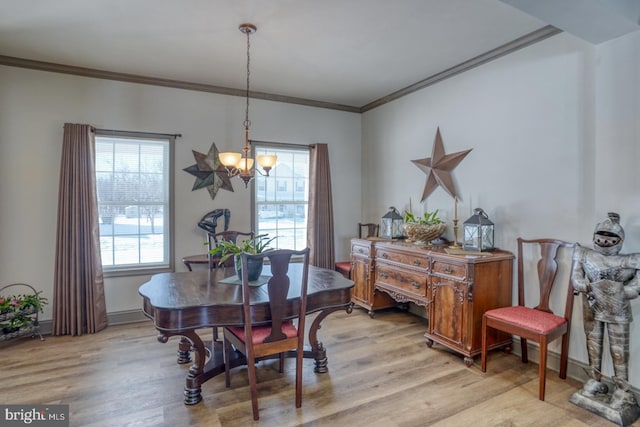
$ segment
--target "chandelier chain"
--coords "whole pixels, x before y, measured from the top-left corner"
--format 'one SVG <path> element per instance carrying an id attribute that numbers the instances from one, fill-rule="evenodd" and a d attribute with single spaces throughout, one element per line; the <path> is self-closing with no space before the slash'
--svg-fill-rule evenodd
<path id="1" fill-rule="evenodd" d="M 244 125 L 247 130 L 250 126 L 249 115 L 249 99 L 250 77 L 250 35 L 251 31 L 246 31 L 247 41 L 247 69 L 246 92 L 246 102 L 245 121 Z"/>

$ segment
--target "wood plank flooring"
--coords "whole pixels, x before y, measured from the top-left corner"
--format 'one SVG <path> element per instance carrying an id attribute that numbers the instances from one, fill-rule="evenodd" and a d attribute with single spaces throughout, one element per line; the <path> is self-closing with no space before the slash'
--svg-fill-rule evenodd
<path id="1" fill-rule="evenodd" d="M 318 336 L 327 348 L 329 373 L 314 374 L 312 360 L 305 360 L 304 386 L 302 408 L 296 409 L 294 403 L 295 362 L 287 359 L 284 374 L 278 374 L 276 361 L 261 362 L 258 369 L 260 421 L 253 423 L 246 369 L 240 366 L 233 371 L 231 388 L 225 388 L 223 375 L 202 385 L 203 402 L 193 406 L 183 405 L 183 389 L 188 365 L 176 364 L 177 337 L 164 344 L 158 343 L 151 321 L 111 327 L 97 334 L 78 337 L 46 337 L 46 341 L 26 338 L 0 344 L 1 382 L 0 402 L 6 404 L 69 404 L 71 426 L 235 426 L 258 425 L 283 427 L 288 426 L 559 426 L 564 427 L 609 426 L 613 424 L 570 403 L 568 398 L 582 385 L 572 380 L 561 381 L 555 372 L 548 372 L 546 402 L 538 401 L 537 364 L 521 364 L 517 356 L 495 351 L 490 354 L 487 374 L 481 372 L 478 361 L 468 369 L 461 357 L 436 344 L 430 350 L 424 343 L 425 319 L 396 309 L 378 312 L 373 320 L 363 310 L 355 309 L 352 314 L 334 313 L 324 321 Z M 211 331 L 202 330 L 202 335 L 210 337 Z"/>

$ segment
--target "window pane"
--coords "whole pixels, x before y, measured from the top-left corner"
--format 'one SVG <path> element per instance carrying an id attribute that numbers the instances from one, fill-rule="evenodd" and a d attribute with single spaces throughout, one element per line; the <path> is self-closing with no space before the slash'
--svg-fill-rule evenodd
<path id="1" fill-rule="evenodd" d="M 255 180 L 255 207 L 256 229 L 258 234 L 266 234 L 279 237 L 271 243 L 272 247 L 300 250 L 307 246 L 307 225 L 309 162 L 309 150 L 297 148 L 289 149 L 285 146 L 276 148 L 256 144 L 255 148 L 256 154 L 276 154 L 278 157 L 276 165 L 271 171 L 269 177 L 257 176 Z"/>
<path id="2" fill-rule="evenodd" d="M 170 146 L 171 140 L 100 135 L 96 135 L 96 176 L 100 223 L 100 237 L 102 261 L 105 271 L 120 270 L 130 270 L 142 267 L 161 267 L 165 268 L 170 266 L 169 217 Z"/>

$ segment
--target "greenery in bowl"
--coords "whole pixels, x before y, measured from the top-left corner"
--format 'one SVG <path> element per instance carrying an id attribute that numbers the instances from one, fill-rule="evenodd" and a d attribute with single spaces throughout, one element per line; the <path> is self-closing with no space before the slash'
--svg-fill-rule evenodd
<path id="1" fill-rule="evenodd" d="M 423 224 L 439 224 L 444 222 L 438 217 L 439 210 L 436 210 L 432 212 L 425 212 L 423 216 L 416 218 L 412 212 L 406 211 L 405 210 L 404 223 Z"/>

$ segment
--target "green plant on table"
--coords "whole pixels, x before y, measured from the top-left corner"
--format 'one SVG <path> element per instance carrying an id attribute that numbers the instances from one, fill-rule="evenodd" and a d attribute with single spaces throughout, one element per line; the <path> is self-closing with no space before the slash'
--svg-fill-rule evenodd
<path id="1" fill-rule="evenodd" d="M 261 234 L 249 239 L 244 240 L 240 243 L 222 240 L 218 242 L 217 246 L 209 251 L 210 255 L 216 257 L 220 257 L 219 264 L 223 264 L 228 259 L 233 256 L 237 256 L 245 252 L 251 254 L 258 254 L 270 249 L 269 245 L 276 237 L 269 238 L 267 234 Z"/>

